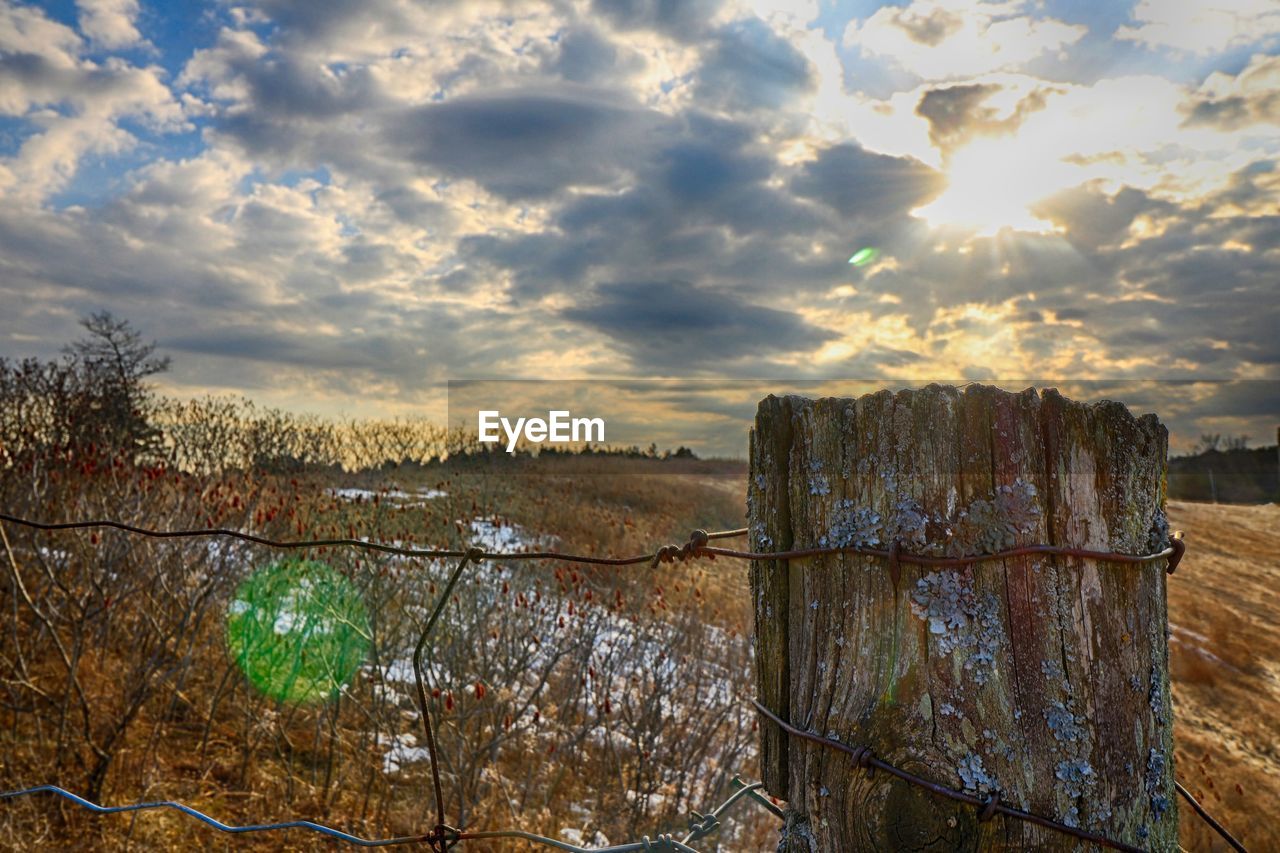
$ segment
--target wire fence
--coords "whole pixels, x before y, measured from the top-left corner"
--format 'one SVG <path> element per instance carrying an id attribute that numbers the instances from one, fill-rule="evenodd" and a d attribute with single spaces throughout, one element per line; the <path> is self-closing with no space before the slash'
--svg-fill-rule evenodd
<path id="1" fill-rule="evenodd" d="M 231 529 L 159 531 L 106 519 L 65 522 L 40 522 L 0 512 L 0 521 L 44 531 L 108 528 L 157 539 L 223 536 L 279 549 L 348 547 L 410 557 L 458 559 L 418 639 L 413 657 L 418 703 L 429 755 L 436 823 L 426 834 L 383 839 L 364 839 L 312 821 L 289 821 L 273 824 L 230 826 L 181 803 L 168 801 L 104 807 L 51 784 L 0 793 L 2 801 L 49 792 L 100 814 L 160 809 L 177 810 L 224 832 L 241 833 L 307 829 L 360 846 L 390 846 L 414 843 L 425 844 L 439 853 L 467 840 L 523 840 L 575 853 L 623 853 L 627 851 L 668 850 L 696 852 L 690 845 L 718 828 L 722 816 L 738 803 L 749 798 L 781 817 L 785 814 L 759 794 L 763 783 L 746 784 L 735 778 L 735 793 L 706 815 L 695 814 L 683 839 L 669 833 L 613 846 L 588 848 L 518 829 L 480 831 L 460 829 L 447 824 L 438 748 L 424 664 L 430 649 L 429 641 L 466 566 L 489 560 L 512 561 L 546 560 L 604 566 L 656 565 L 696 559 L 797 560 L 821 555 L 852 554 L 884 558 L 896 582 L 902 562 L 938 568 L 955 568 L 1032 554 L 1063 556 L 1140 565 L 1164 561 L 1166 573 L 1173 574 L 1187 549 L 1181 532 L 1173 532 L 1169 546 L 1151 554 L 1129 554 L 1038 544 L 978 555 L 937 557 L 905 553 L 897 541 L 885 549 L 848 545 L 773 552 L 742 551 L 711 545 L 712 541 L 745 536 L 747 528 L 711 532 L 696 529 L 684 545 L 668 544 L 648 553 L 624 557 L 600 557 L 555 551 L 493 552 L 475 547 L 463 550 L 406 548 L 354 538 L 275 540 Z M 1043 827 L 1102 847 L 1126 851 L 1142 851 L 1139 847 L 1004 804 L 997 791 L 985 799 L 918 776 L 876 757 L 868 746 L 855 746 L 792 726 L 755 699 L 750 700 L 756 711 L 787 734 L 848 755 L 856 766 L 868 772 L 882 771 L 934 795 L 975 807 L 982 823 L 998 815 Z M 1233 850 L 1246 850 L 1180 783 L 1174 782 L 1178 792 L 1194 810 Z"/>

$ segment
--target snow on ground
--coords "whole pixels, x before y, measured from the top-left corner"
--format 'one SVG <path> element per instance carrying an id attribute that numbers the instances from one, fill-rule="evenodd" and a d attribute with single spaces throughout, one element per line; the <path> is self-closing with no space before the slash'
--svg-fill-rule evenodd
<path id="1" fill-rule="evenodd" d="M 705 701 L 726 704 L 734 703 L 734 686 L 740 681 L 723 662 L 732 644 L 743 642 L 715 626 L 694 626 L 655 621 L 638 624 L 632 615 L 594 607 L 583 628 L 589 632 L 597 655 L 594 673 L 586 682 L 586 701 L 597 705 L 609 696 L 616 705 L 646 687 L 634 681 L 634 675 L 645 673 L 644 683 L 693 685 Z M 496 553 L 513 553 L 545 546 L 556 538 L 530 531 L 518 525 L 491 516 L 460 520 L 474 545 Z M 378 683 L 378 689 L 404 711 L 417 703 L 412 699 L 415 680 L 410 649 L 389 653 L 385 663 L 366 666 L 366 672 Z M 412 735 L 397 735 L 383 758 L 386 769 L 390 774 L 428 756 Z M 548 634 L 571 602 L 542 587 L 539 611 L 528 613 Z M 514 590 L 521 575 L 516 564 L 497 561 L 488 569 L 498 571 L 492 582 L 473 588 L 473 594 L 483 597 L 500 595 L 497 590 L 508 582 Z M 611 720 L 601 720 L 587 736 L 594 743 L 624 750 L 638 748 Z M 536 689 L 539 673 L 550 664 L 555 644 L 543 643 L 525 648 L 529 688 Z M 474 673 L 445 671 L 438 660 L 432 665 L 431 682 L 436 685 L 467 684 L 476 679 Z M 414 561 L 425 570 L 419 578 L 439 580 L 454 568 L 454 560 Z M 661 714 L 678 716 L 687 709 L 679 690 L 663 691 Z M 703 632 L 696 645 L 709 654 L 681 662 L 680 648 L 687 643 L 686 631 L 699 629 Z M 404 610 L 425 619 L 435 597 L 425 596 L 422 603 L 404 602 Z M 522 591 L 531 599 L 538 594 L 531 585 Z M 532 624 L 532 633 L 544 633 L 537 624 Z M 388 560 L 406 559 L 390 555 Z"/>
<path id="2" fill-rule="evenodd" d="M 498 520 L 485 518 L 476 518 L 469 521 L 472 544 L 490 552 L 512 552 L 554 542 L 554 537 L 530 534 L 519 525 Z"/>
<path id="3" fill-rule="evenodd" d="M 602 832 L 596 831 L 592 836 L 588 835 L 589 830 L 567 827 L 559 830 L 559 838 L 566 843 L 580 847 L 608 847 L 610 843 L 607 837 Z"/>
<path id="4" fill-rule="evenodd" d="M 71 556 L 69 552 L 61 549 L 51 549 L 44 546 L 39 546 L 38 550 L 42 557 L 58 566 L 65 566 L 70 560 Z"/>
<path id="5" fill-rule="evenodd" d="M 347 487 L 326 489 L 326 493 L 339 498 L 350 501 L 371 501 L 376 497 L 400 502 L 404 507 L 425 506 L 425 501 L 446 497 L 448 492 L 430 488 L 421 488 L 414 492 L 407 492 L 400 489 L 390 489 L 386 491 L 375 491 L 366 489 Z"/>
<path id="6" fill-rule="evenodd" d="M 384 681 L 411 684 L 415 682 L 415 675 L 412 658 L 405 657 L 393 660 L 382 668 L 382 673 Z"/>
<path id="7" fill-rule="evenodd" d="M 389 775 L 399 772 L 404 765 L 427 760 L 430 756 L 429 752 L 425 747 L 417 746 L 417 739 L 415 735 L 408 733 L 389 736 L 377 735 L 377 742 L 379 746 L 389 746 L 390 748 L 384 755 L 384 772 Z"/>
<path id="8" fill-rule="evenodd" d="M 1170 633 L 1169 639 L 1173 643 L 1184 646 L 1203 658 L 1217 665 L 1224 666 L 1238 673 L 1240 669 L 1225 661 L 1202 645 L 1211 643 L 1209 638 L 1203 634 L 1182 627 L 1171 622 L 1169 623 Z"/>

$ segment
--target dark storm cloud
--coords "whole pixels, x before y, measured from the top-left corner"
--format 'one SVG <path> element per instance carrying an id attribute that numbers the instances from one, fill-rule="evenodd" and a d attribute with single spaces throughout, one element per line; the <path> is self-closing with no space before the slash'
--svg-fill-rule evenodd
<path id="1" fill-rule="evenodd" d="M 380 191 L 377 195 L 378 200 L 390 210 L 398 220 L 406 224 L 426 225 L 444 223 L 452 217 L 446 205 L 427 197 L 421 193 L 408 187 L 400 186 L 393 186 Z"/>
<path id="2" fill-rule="evenodd" d="M 618 59 L 618 50 L 611 42 L 596 30 L 589 28 L 575 28 L 561 37 L 558 52 L 550 66 L 551 71 L 572 82 L 587 84 L 593 83 L 614 70 Z"/>
<path id="3" fill-rule="evenodd" d="M 1270 92 L 1251 97 L 1233 96 L 1198 101 L 1192 108 L 1185 123 L 1189 126 L 1210 126 L 1229 131 L 1263 122 L 1280 122 L 1280 93 Z"/>
<path id="4" fill-rule="evenodd" d="M 673 223 L 709 223 L 729 228 L 737 235 L 769 233 L 775 236 L 812 230 L 820 226 L 817 215 L 786 193 L 766 184 L 780 169 L 772 154 L 755 148 L 749 136 L 750 126 L 743 122 L 724 122 L 695 114 L 689 117 L 677 136 L 673 135 L 656 153 L 651 168 L 640 173 L 643 183 L 662 190 Z"/>
<path id="5" fill-rule="evenodd" d="M 994 136 L 1014 133 L 1030 113 L 1044 109 L 1048 95 L 1054 90 L 1047 88 L 1037 89 L 1020 99 L 1010 115 L 999 119 L 997 110 L 983 104 L 995 93 L 1001 91 L 1003 87 L 997 84 L 965 84 L 928 90 L 922 95 L 915 112 L 927 120 L 930 126 L 930 139 L 941 151 L 948 152 L 962 146 L 978 135 Z"/>
<path id="6" fill-rule="evenodd" d="M 1233 205 L 1245 210 L 1259 209 L 1264 210 L 1270 208 L 1280 187 L 1280 173 L 1274 160 L 1258 160 L 1232 174 L 1225 187 L 1214 196 L 1214 202 Z"/>
<path id="7" fill-rule="evenodd" d="M 633 184 L 622 192 L 578 192 L 562 201 L 552 218 L 553 228 L 538 234 L 490 234 L 463 238 L 457 253 L 470 267 L 504 272 L 512 278 L 512 298 L 519 303 L 558 291 L 573 291 L 598 281 L 625 280 L 641 269 L 645 275 L 689 279 L 712 284 L 730 279 L 743 298 L 775 288 L 782 280 L 794 286 L 809 286 L 838 274 L 845 258 L 813 260 L 800 259 L 788 240 L 803 241 L 805 246 L 837 226 L 834 215 L 769 183 L 781 167 L 752 140 L 751 124 L 720 119 L 693 112 L 655 127 L 644 146 L 637 146 L 629 162 Z"/>
<path id="8" fill-rule="evenodd" d="M 674 368 L 690 373 L 713 371 L 739 358 L 806 350 L 833 337 L 829 331 L 813 326 L 794 313 L 749 304 L 727 292 L 712 292 L 685 282 L 659 281 L 619 281 L 598 286 L 587 304 L 562 311 L 562 316 L 591 330 L 602 332 L 622 347 L 637 364 Z"/>
<path id="9" fill-rule="evenodd" d="M 315 63 L 305 63 L 291 55 L 252 60 L 245 68 L 237 69 L 238 76 L 251 87 L 251 97 L 257 110 L 273 117 L 303 117 L 316 120 L 322 120 L 356 111 L 373 110 L 386 103 L 386 98 L 367 69 L 360 68 L 335 72 Z"/>
<path id="10" fill-rule="evenodd" d="M 1134 219 L 1142 213 L 1167 213 L 1173 210 L 1172 204 L 1152 199 L 1143 191 L 1127 187 L 1112 196 L 1103 195 L 1093 189 L 1081 186 L 1054 195 L 1035 206 L 1031 211 L 1065 228 L 1066 238 L 1075 245 L 1090 250 L 1123 242 Z"/>
<path id="11" fill-rule="evenodd" d="M 638 108 L 618 106 L 595 92 L 515 90 L 499 93 L 465 96 L 395 114 L 382 131 L 396 154 L 452 176 L 474 179 L 491 191 L 508 198 L 546 198 L 570 185 L 606 184 L 626 176 L 637 148 L 644 145 L 645 137 L 665 121 L 659 114 Z"/>
<path id="12" fill-rule="evenodd" d="M 757 18 L 727 26 L 717 33 L 696 74 L 695 94 L 703 103 L 714 104 L 726 110 L 778 109 L 809 91 L 815 86 L 814 72 L 808 60 L 800 51 Z"/>
<path id="13" fill-rule="evenodd" d="M 927 14 L 922 14 L 908 10 L 896 10 L 890 13 L 890 19 L 893 24 L 904 31 L 911 39 L 921 44 L 933 47 L 938 45 L 948 37 L 961 29 L 964 23 L 963 17 L 942 8 L 934 8 Z"/>
<path id="14" fill-rule="evenodd" d="M 275 41 L 304 50 L 320 48 L 352 50 L 386 41 L 401 42 L 422 28 L 425 15 L 436 19 L 437 26 L 448 26 L 457 10 L 464 10 L 469 0 L 431 0 L 430 4 L 415 0 L 366 0 L 356 3 L 345 0 L 252 0 L 246 5 L 269 18 L 275 29 Z M 520 5 L 513 0 L 509 5 L 511 11 L 519 11 Z M 553 2 L 546 5 L 553 7 L 560 4 Z"/>
<path id="15" fill-rule="evenodd" d="M 801 172 L 791 182 L 791 188 L 797 195 L 823 202 L 848 219 L 897 217 L 926 202 L 943 189 L 945 181 L 938 172 L 912 158 L 888 156 L 867 151 L 856 145 L 842 144 L 824 149 L 815 160 L 805 164 Z"/>
<path id="16" fill-rule="evenodd" d="M 1274 81 L 1280 72 L 1280 56 L 1259 56 L 1254 57 L 1247 67 L 1231 80 L 1239 90 L 1230 94 L 1200 93 L 1196 95 L 1184 109 L 1186 126 L 1205 126 L 1224 131 L 1232 131 L 1263 123 L 1280 124 L 1280 91 L 1275 88 Z"/>
<path id="17" fill-rule="evenodd" d="M 592 0 L 592 11 L 604 17 L 615 27 L 621 30 L 647 29 L 655 31 L 677 40 L 688 41 L 696 40 L 704 34 L 710 20 L 722 4 L 720 0 Z"/>
<path id="18" fill-rule="evenodd" d="M 1211 384 L 1212 393 L 1209 400 L 1199 406 L 1202 414 L 1242 417 L 1262 416 L 1274 419 L 1280 427 L 1280 380 L 1239 380 Z M 1271 437 L 1263 436 L 1264 444 Z"/>
<path id="19" fill-rule="evenodd" d="M 508 297 L 514 305 L 521 306 L 528 300 L 536 300 L 551 293 L 572 290 L 584 284 L 586 275 L 593 265 L 603 262 L 607 256 L 607 247 L 603 240 L 592 237 L 562 237 L 552 234 L 539 233 L 501 237 L 490 235 L 468 236 L 459 241 L 456 255 L 470 267 L 485 272 L 508 271 L 513 279 Z M 483 275 L 473 281 L 481 283 L 489 277 Z"/>
<path id="20" fill-rule="evenodd" d="M 1020 357 L 1080 375 L 1230 375 L 1280 366 L 1275 293 L 1276 167 L 1267 159 L 1235 174 L 1224 190 L 1199 202 L 1161 200 L 1139 189 L 1082 186 L 1047 199 L 1036 212 L 1061 226 L 1062 234 L 963 240 L 908 215 L 943 189 L 944 177 L 925 163 L 811 137 L 805 110 L 819 73 L 793 42 L 748 14 L 729 24 L 718 3 L 640 0 L 554 5 L 542 16 L 529 4 L 261 1 L 267 21 L 235 22 L 175 86 L 201 96 L 208 166 L 162 179 L 144 169 L 123 195 L 91 211 L 0 209 L 0 304 L 20 306 L 0 321 L 0 332 L 74 336 L 74 315 L 110 304 L 178 355 L 184 381 L 281 389 L 304 377 L 331 394 L 415 395 L 444 375 L 519 375 L 569 340 L 590 343 L 608 372 L 770 376 L 762 394 L 795 376 L 915 374 L 944 362 L 982 372 L 983 337 L 1000 334 Z M 1032 88 L 1010 109 L 998 84 L 972 82 L 924 91 L 915 109 L 944 155 L 977 137 L 1013 133 L 1031 112 L 1055 104 L 1051 82 Z M 1190 120 L 1234 127 L 1269 116 L 1267 96 L 1224 82 L 1189 107 Z M 949 11 L 901 12 L 893 22 L 918 43 L 940 45 L 962 22 Z M 16 59 L 10 72 L 31 93 L 65 91 L 68 82 L 40 63 Z M 841 363 L 812 359 L 825 341 L 862 341 L 865 326 L 871 338 Z M 855 269 L 846 260 L 863 245 L 880 248 L 885 263 Z M 1254 417 L 1260 405 L 1224 399 L 1223 413 Z M 315 192 L 288 189 L 296 175 L 325 175 Z M 61 314 L 36 312 L 34 298 L 61 305 Z M 754 401 L 733 400 L 722 410 L 753 412 Z M 813 150 L 809 162 L 781 157 L 783 151 Z"/>
<path id="21" fill-rule="evenodd" d="M 998 271 L 976 259 L 983 253 L 975 251 L 967 264 L 919 258 L 909 260 L 895 275 L 926 292 L 947 292 L 951 299 L 999 302 L 1013 294 L 1034 292 L 1036 311 L 1052 310 L 1058 322 L 1081 321 L 1079 332 L 1093 336 L 1107 361 L 1141 363 L 1138 375 L 1232 377 L 1243 361 L 1263 366 L 1280 364 L 1280 305 L 1275 298 L 1275 252 L 1262 247 L 1280 246 L 1280 217 L 1216 215 L 1222 200 L 1212 195 L 1198 203 L 1176 205 L 1128 188 L 1110 196 L 1093 186 L 1058 194 L 1037 211 L 1063 226 L 1074 251 L 1050 256 L 1027 256 L 1028 249 L 1006 252 L 1008 268 Z M 1054 347 L 1054 339 L 1075 332 L 1060 325 L 1040 325 L 1043 315 L 1020 330 L 1026 346 L 1048 354 Z M 1157 223 L 1157 232 L 1135 239 L 1129 225 L 1143 213 Z M 1045 245 L 1062 238 L 1045 237 Z"/>
<path id="22" fill-rule="evenodd" d="M 983 102 L 1002 87 L 996 84 L 968 84 L 928 90 L 922 95 L 915 112 L 927 120 L 930 126 L 930 139 L 939 149 L 947 150 L 970 135 L 972 123 L 984 114 Z M 989 115 L 993 112 L 987 107 L 985 114 Z"/>

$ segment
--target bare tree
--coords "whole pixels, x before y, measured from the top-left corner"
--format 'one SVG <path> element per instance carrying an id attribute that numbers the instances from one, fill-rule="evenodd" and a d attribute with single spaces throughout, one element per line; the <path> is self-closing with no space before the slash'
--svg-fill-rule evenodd
<path id="1" fill-rule="evenodd" d="M 104 443 L 121 451 L 138 452 L 154 449 L 159 440 L 159 433 L 149 422 L 146 411 L 150 393 L 146 379 L 167 370 L 170 365 L 169 357 L 155 357 L 156 342 L 146 343 L 127 320 L 118 319 L 109 312 L 101 310 L 81 320 L 81 324 L 88 332 L 87 336 L 67 346 L 63 351 L 82 367 L 89 390 L 83 402 L 91 411 L 93 420 L 102 432 L 100 438 Z"/>

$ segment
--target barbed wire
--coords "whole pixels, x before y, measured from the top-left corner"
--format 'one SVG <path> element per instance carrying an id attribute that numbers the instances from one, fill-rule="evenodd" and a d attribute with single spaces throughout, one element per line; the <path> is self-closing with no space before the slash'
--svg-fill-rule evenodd
<path id="1" fill-rule="evenodd" d="M 758 712 L 791 735 L 849 755 L 857 766 L 871 772 L 876 769 L 883 770 L 900 779 L 937 795 L 976 807 L 979 811 L 979 820 L 984 823 L 999 814 L 1037 825 L 1109 848 L 1134 853 L 1143 853 L 1142 848 L 1130 845 L 1041 816 L 1002 804 L 998 791 L 985 799 L 924 779 L 876 757 L 870 747 L 849 745 L 834 739 L 797 728 L 784 721 L 754 698 L 752 702 Z"/>
<path id="2" fill-rule="evenodd" d="M 903 553 L 896 541 L 887 550 L 853 545 L 821 547 L 771 552 L 744 551 L 710 546 L 708 541 L 743 536 L 749 532 L 747 528 L 712 532 L 701 529 L 694 530 L 685 545 L 664 545 L 652 552 L 628 557 L 603 557 L 542 550 L 504 553 L 479 550 L 477 560 L 557 560 L 563 562 L 616 566 L 668 563 L 702 557 L 714 559 L 718 556 L 750 560 L 793 560 L 825 555 L 854 554 L 889 559 L 891 571 L 897 563 L 906 563 L 936 567 L 958 567 L 1034 554 L 1065 556 L 1119 563 L 1141 564 L 1168 559 L 1167 573 L 1174 572 L 1185 550 L 1181 532 L 1175 530 L 1169 546 L 1155 553 L 1139 555 L 1042 544 L 1030 545 L 983 554 L 943 557 Z M 408 557 L 439 559 L 465 557 L 478 549 L 414 549 L 354 538 L 276 540 L 232 529 L 218 528 L 161 531 L 104 519 L 63 522 L 39 522 L 0 512 L 0 520 L 44 531 L 109 528 L 158 539 L 223 536 L 278 549 L 301 549 L 319 547 L 349 547 Z"/>
<path id="3" fill-rule="evenodd" d="M 364 838 L 314 821 L 296 820 L 265 824 L 228 825 L 188 805 L 174 801 L 145 802 L 118 806 L 103 806 L 55 785 L 40 785 L 25 789 L 0 792 L 0 800 L 10 800 L 44 794 L 53 794 L 96 814 L 112 814 L 156 810 L 174 810 L 187 815 L 225 833 L 238 834 L 304 829 L 361 847 L 386 847 L 410 844 L 432 844 L 436 837 L 434 833 L 377 839 Z M 719 819 L 735 805 L 760 789 L 764 783 L 746 784 L 735 776 L 731 784 L 736 790 L 730 797 L 705 816 L 695 813 L 688 833 L 683 840 L 677 840 L 673 834 L 660 834 L 653 838 L 645 836 L 639 841 L 601 847 L 586 847 L 519 829 L 466 832 L 458 832 L 455 840 L 515 839 L 524 840 L 575 853 L 627 853 L 631 851 L 672 850 L 682 853 L 700 853 L 688 844 L 713 832 L 721 825 Z"/>
<path id="4" fill-rule="evenodd" d="M 362 847 L 381 847 L 426 842 L 429 836 L 419 835 L 380 839 L 369 839 L 350 834 L 334 828 L 307 820 L 295 820 L 275 823 L 243 825 L 228 825 L 192 807 L 176 801 L 144 802 L 118 806 L 102 806 L 56 785 L 46 784 L 19 790 L 0 792 L 0 800 L 9 800 L 46 793 L 54 794 L 92 812 L 99 814 L 111 814 L 155 810 L 175 810 L 198 820 L 222 832 L 235 834 L 280 831 L 292 829 L 306 829 Z"/>
<path id="5" fill-rule="evenodd" d="M 419 638 L 414 655 L 415 680 L 427 741 L 437 822 L 429 834 L 372 842 L 303 820 L 244 828 L 232 828 L 181 804 L 169 802 L 103 808 L 50 784 L 1 795 L 0 799 L 42 792 L 55 792 L 95 811 L 132 811 L 147 808 L 174 808 L 229 832 L 265 831 L 271 829 L 306 828 L 366 846 L 424 842 L 440 853 L 465 839 L 508 838 L 529 840 L 577 853 L 592 850 L 519 830 L 467 832 L 446 824 L 438 752 L 422 662 L 428 639 L 466 565 L 486 560 L 544 560 L 614 566 L 667 563 L 718 556 L 757 561 L 782 561 L 838 554 L 853 554 L 885 558 L 896 582 L 901 562 L 934 567 L 958 567 L 1034 554 L 1074 557 L 1116 563 L 1143 564 L 1166 560 L 1166 573 L 1173 574 L 1187 549 L 1181 530 L 1171 534 L 1169 546 L 1151 554 L 1132 554 L 1041 544 L 1028 545 L 985 554 L 942 557 L 904 553 L 896 540 L 886 549 L 857 546 L 833 546 L 770 552 L 745 551 L 711 546 L 710 541 L 745 536 L 748 528 L 720 531 L 694 530 L 684 545 L 665 545 L 650 553 L 626 557 L 601 557 L 553 551 L 491 552 L 474 546 L 466 549 L 412 549 L 353 538 L 293 540 L 278 540 L 230 529 L 159 531 L 105 519 L 64 522 L 40 522 L 0 512 L 0 520 L 43 531 L 108 528 L 153 538 L 230 537 L 278 549 L 349 547 L 418 558 L 459 558 Z M 879 769 L 937 795 L 978 807 L 982 822 L 997 814 L 1034 824 L 1113 849 L 1138 852 L 1142 849 L 1000 803 L 998 792 L 985 800 L 912 774 L 875 757 L 867 746 L 854 747 L 792 726 L 752 698 L 755 709 L 790 734 L 848 754 L 865 770 Z M 685 843 L 699 836 L 694 826 L 684 842 L 666 836 L 595 850 L 599 853 L 667 849 L 697 853 Z M 1175 780 L 1179 793 L 1190 802 L 1199 816 L 1237 851 L 1245 848 Z M 738 791 L 710 817 L 715 817 L 747 793 Z"/>

